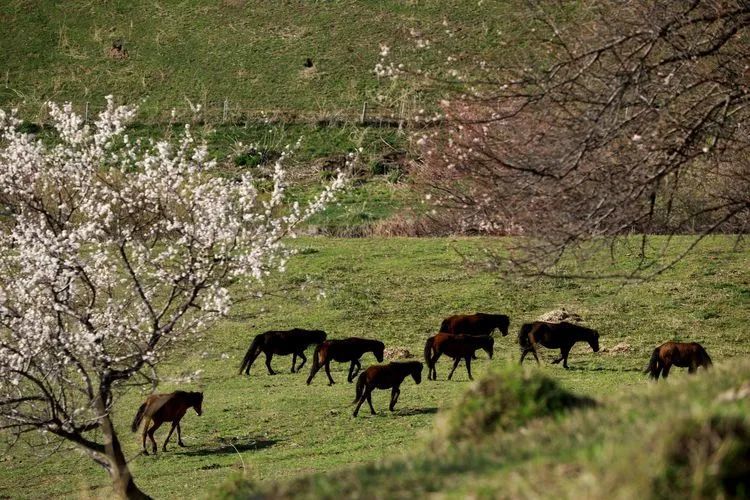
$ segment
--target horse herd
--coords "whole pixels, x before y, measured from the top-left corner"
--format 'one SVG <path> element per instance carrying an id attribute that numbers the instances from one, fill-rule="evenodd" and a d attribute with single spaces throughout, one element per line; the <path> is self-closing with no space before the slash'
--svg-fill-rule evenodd
<path id="1" fill-rule="evenodd" d="M 324 367 L 330 386 L 335 383 L 330 371 L 330 362 L 349 363 L 347 382 L 356 380 L 353 417 L 357 416 L 361 406 L 366 400 L 372 414 L 376 413 L 372 405 L 371 394 L 374 389 L 392 389 L 389 409 L 393 411 L 400 395 L 400 386 L 409 375 L 419 385 L 424 364 L 417 361 L 403 361 L 371 366 L 363 370 L 360 360 L 365 353 L 372 353 L 380 364 L 384 358 L 385 344 L 378 340 L 354 337 L 328 340 L 326 332 L 319 330 L 292 329 L 284 331 L 268 331 L 255 336 L 244 357 L 239 372 L 248 375 L 253 364 L 262 352 L 265 356 L 265 365 L 270 376 L 276 374 L 271 365 L 273 355 L 292 355 L 291 373 L 299 372 L 307 360 L 304 352 L 311 345 L 316 345 L 306 384 L 310 384 L 320 369 Z M 510 323 L 508 315 L 476 313 L 469 315 L 455 315 L 443 320 L 439 333 L 427 339 L 424 348 L 424 359 L 428 369 L 428 379 L 437 380 L 436 363 L 443 354 L 453 359 L 453 366 L 448 376 L 449 381 L 460 362 L 464 359 L 469 379 L 473 380 L 470 363 L 478 350 L 484 350 L 491 360 L 494 347 L 493 333 L 496 328 L 503 336 L 507 336 Z M 574 323 L 537 321 L 522 325 L 517 336 L 521 352 L 520 364 L 530 352 L 539 364 L 538 346 L 560 350 L 560 356 L 551 362 L 568 368 L 568 355 L 576 342 L 587 342 L 594 352 L 599 352 L 599 333 L 595 330 Z M 164 452 L 173 432 L 177 429 L 178 445 L 183 446 L 179 422 L 189 408 L 193 407 L 199 416 L 202 412 L 203 393 L 177 391 L 169 394 L 156 394 L 149 396 L 139 409 L 130 429 L 135 433 L 143 420 L 142 449 L 147 456 L 146 439 L 150 438 L 153 454 L 158 449 L 153 434 L 165 422 L 171 422 L 172 426 L 162 448 Z M 691 374 L 699 367 L 708 368 L 713 363 L 701 344 L 693 343 L 668 342 L 655 349 L 644 372 L 656 380 L 667 377 L 672 366 L 686 367 Z M 297 366 L 297 357 L 302 361 Z"/>

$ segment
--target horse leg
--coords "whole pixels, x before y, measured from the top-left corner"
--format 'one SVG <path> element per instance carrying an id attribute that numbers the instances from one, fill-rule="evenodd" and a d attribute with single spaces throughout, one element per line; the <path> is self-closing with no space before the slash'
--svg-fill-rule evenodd
<path id="1" fill-rule="evenodd" d="M 570 351 L 572 347 L 572 346 L 568 347 L 561 348 L 561 357 L 563 361 L 563 365 L 565 369 L 569 369 L 567 362 Z"/>
<path id="2" fill-rule="evenodd" d="M 363 393 L 358 401 L 354 411 L 353 413 L 353 417 L 357 417 L 360 408 L 366 399 L 366 397 L 364 393 Z"/>
<path id="3" fill-rule="evenodd" d="M 144 454 L 145 455 L 149 455 L 149 454 L 146 448 L 147 433 L 150 423 L 151 425 L 151 420 L 147 417 L 146 417 L 143 425 L 142 440 L 142 450 Z"/>
<path id="4" fill-rule="evenodd" d="M 688 368 L 688 373 L 691 374 L 695 373 L 697 371 L 697 367 L 695 363 L 691 363 L 689 367 Z"/>
<path id="5" fill-rule="evenodd" d="M 442 354 L 438 352 L 436 352 L 434 356 L 431 360 L 431 376 L 432 374 L 431 380 L 437 380 L 437 377 L 436 364 L 438 360 L 441 356 Z"/>
<path id="6" fill-rule="evenodd" d="M 471 372 L 471 356 L 466 356 L 468 357 L 465 357 L 466 366 L 468 374 L 469 379 L 473 381 L 473 378 Z"/>
<path id="7" fill-rule="evenodd" d="M 297 368 L 297 372 L 299 372 L 305 363 L 307 359 L 304 353 L 304 351 L 300 351 L 298 354 L 297 352 L 298 356 L 303 360 Z"/>
<path id="8" fill-rule="evenodd" d="M 400 394 L 400 390 L 397 386 L 392 389 L 391 400 L 390 404 L 389 406 L 389 410 L 393 412 L 397 401 Z"/>
<path id="9" fill-rule="evenodd" d="M 269 375 L 273 375 L 277 374 L 273 370 L 271 366 L 271 361 L 273 356 L 273 352 L 267 352 L 266 355 L 266 362 L 265 362 Z"/>
<path id="10" fill-rule="evenodd" d="M 158 422 L 158 424 L 155 420 L 152 427 L 148 430 L 148 436 L 152 444 L 152 451 L 155 455 L 157 452 L 157 444 L 155 440 L 154 435 L 155 431 L 161 426 L 162 422 Z"/>
<path id="11" fill-rule="evenodd" d="M 336 383 L 335 382 L 332 377 L 331 375 L 330 368 L 330 360 L 327 360 L 325 364 L 325 371 L 327 376 L 329 380 L 329 386 L 330 386 Z"/>
<path id="12" fill-rule="evenodd" d="M 537 352 L 536 345 L 535 343 L 532 343 L 532 351 L 531 351 L 538 365 L 540 364 L 540 363 Z"/>
<path id="13" fill-rule="evenodd" d="M 297 353 L 293 353 L 291 370 L 291 374 L 295 372 L 295 367 L 297 355 Z"/>
<path id="14" fill-rule="evenodd" d="M 177 421 L 174 421 L 166 438 L 163 444 L 162 448 L 163 452 L 167 452 L 167 444 L 177 426 Z"/>
<path id="15" fill-rule="evenodd" d="M 372 416 L 373 415 L 377 414 L 376 413 L 373 406 L 371 397 L 372 391 L 372 389 L 366 389 L 366 396 L 368 404 L 370 408 Z"/>
<path id="16" fill-rule="evenodd" d="M 521 354 L 519 364 L 522 364 L 526 355 L 530 352 L 528 349 L 524 349 Z"/>
<path id="17" fill-rule="evenodd" d="M 671 363 L 667 363 L 666 365 L 665 363 L 662 369 L 662 376 L 665 380 L 667 378 L 671 367 Z"/>
<path id="18" fill-rule="evenodd" d="M 178 445 L 181 447 L 185 447 L 185 445 L 182 441 L 181 436 L 181 428 L 179 422 L 179 420 L 176 427 L 177 429 L 178 441 Z"/>
<path id="19" fill-rule="evenodd" d="M 448 380 L 451 380 L 453 374 L 459 363 L 461 358 L 459 357 L 454 360 L 454 362 L 453 367 L 448 377 Z"/>

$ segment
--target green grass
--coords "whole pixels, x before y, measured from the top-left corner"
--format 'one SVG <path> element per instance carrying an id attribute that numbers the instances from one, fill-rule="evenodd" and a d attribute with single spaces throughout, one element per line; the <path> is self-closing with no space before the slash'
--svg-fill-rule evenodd
<path id="1" fill-rule="evenodd" d="M 294 242 L 302 251 L 291 261 L 287 272 L 269 281 L 269 290 L 262 298 L 238 303 L 230 318 L 216 325 L 206 336 L 176 350 L 162 367 L 159 391 L 201 389 L 205 391 L 204 415 L 187 414 L 183 427 L 186 450 L 175 447 L 154 457 L 137 456 L 139 441 L 127 428 L 144 395 L 133 388 L 119 396 L 113 415 L 138 485 L 157 498 L 181 498 L 203 494 L 209 496 L 230 478 L 242 474 L 257 488 L 268 489 L 272 483 L 333 471 L 354 476 L 362 488 L 381 484 L 385 476 L 361 471 L 384 470 L 383 474 L 402 474 L 406 465 L 373 466 L 348 472 L 352 467 L 407 455 L 430 442 L 437 412 L 451 409 L 470 385 L 461 366 L 451 382 L 445 380 L 449 366 L 445 360 L 438 364 L 439 381 L 405 382 L 396 412 L 387 412 L 387 393 L 375 393 L 376 417 L 362 411 L 358 419 L 351 418 L 353 387 L 345 382 L 344 365 L 334 367 L 335 386 L 328 388 L 321 373 L 309 388 L 304 383 L 307 374 L 288 374 L 290 358 L 275 358 L 273 364 L 282 374 L 267 376 L 262 361 L 253 366 L 250 378 L 237 376 L 238 365 L 253 335 L 266 329 L 295 327 L 324 328 L 333 339 L 352 335 L 380 338 L 388 345 L 403 346 L 419 356 L 426 336 L 435 332 L 442 318 L 456 312 L 483 311 L 508 313 L 511 317 L 511 336 L 496 339 L 495 358 L 490 363 L 482 353 L 473 368 L 477 379 L 493 368 L 516 364 L 518 353 L 514 335 L 520 324 L 560 305 L 577 312 L 602 333 L 601 346 L 606 348 L 625 341 L 631 349 L 628 353 L 594 353 L 578 345 L 571 354 L 569 371 L 546 363 L 536 370 L 555 379 L 563 389 L 598 400 L 615 413 L 638 406 L 640 394 L 649 384 L 640 372 L 654 346 L 668 339 L 700 341 L 720 366 L 750 353 L 745 331 L 750 317 L 750 251 L 730 252 L 734 239 L 716 236 L 656 282 L 625 285 L 612 280 L 508 279 L 479 266 L 466 266 L 459 254 L 482 257 L 484 245 L 500 249 L 503 239 L 356 239 L 305 238 Z M 66 444 L 48 457 L 49 448 L 19 444 L 0 458 L 0 495 L 18 498 L 91 495 L 106 498 L 109 494 L 107 474 Z M 576 455 L 578 430 L 548 450 L 538 446 L 511 453 L 511 448 L 493 445 L 490 459 L 472 459 L 448 476 L 456 461 L 448 461 L 444 467 L 429 461 L 421 471 L 432 476 L 428 483 L 461 494 L 471 491 L 490 494 L 511 472 L 502 465 L 510 461 L 524 468 L 531 464 Z M 654 397 L 687 379 L 685 372 L 673 372 L 668 382 L 646 391 Z M 403 488 L 416 487 L 417 476 L 410 473 L 398 485 Z M 593 443 L 579 453 L 606 453 L 606 446 Z M 175 380 L 203 369 L 195 381 L 179 383 Z M 314 491 L 332 486 L 323 479 Z M 553 355 L 547 350 L 543 355 L 547 363 Z M 676 252 L 687 240 L 678 239 Z M 368 354 L 363 364 L 375 362 Z M 163 441 L 166 429 L 156 434 Z"/>
<path id="2" fill-rule="evenodd" d="M 485 59 L 507 52 L 509 44 L 524 51 L 526 23 L 518 17 L 518 1 L 485 2 L 481 7 L 463 1 L 337 0 L 324 1 L 188 0 L 178 2 L 116 1 L 102 3 L 78 0 L 66 2 L 11 0 L 0 3 L 0 24 L 5 28 L 0 36 L 0 106 L 19 105 L 37 114 L 44 100 L 73 100 L 80 108 L 87 100 L 95 110 L 109 93 L 128 103 L 145 99 L 141 119 L 148 121 L 167 121 L 172 107 L 184 112 L 188 100 L 202 105 L 213 122 L 221 118 L 224 100 L 228 99 L 231 117 L 241 110 L 284 110 L 294 113 L 327 115 L 342 110 L 358 114 L 365 99 L 374 104 L 378 93 L 385 94 L 390 110 L 401 110 L 401 98 L 408 110 L 421 105 L 409 86 L 380 85 L 373 72 L 382 42 L 391 45 L 396 62 L 442 64 L 449 53 L 439 44 L 428 50 L 416 50 L 415 38 L 446 39 L 454 53 Z M 130 55 L 126 60 L 108 58 L 109 47 L 120 39 Z M 451 39 L 445 35 L 444 19 L 456 33 Z M 308 56 L 315 64 L 311 71 L 302 66 Z"/>

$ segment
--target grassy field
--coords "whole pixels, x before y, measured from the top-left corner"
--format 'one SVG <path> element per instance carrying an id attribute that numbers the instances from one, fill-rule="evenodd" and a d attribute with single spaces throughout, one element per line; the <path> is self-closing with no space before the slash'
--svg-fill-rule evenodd
<path id="1" fill-rule="evenodd" d="M 509 44 L 523 51 L 523 42 L 515 43 L 526 26 L 519 20 L 517 0 L 484 2 L 481 7 L 458 0 L 365 1 L 343 0 L 324 1 L 188 0 L 179 2 L 117 1 L 104 2 L 11 0 L 0 3 L 0 22 L 5 28 L 0 40 L 0 106 L 19 105 L 36 113 L 44 100 L 71 100 L 81 107 L 88 101 L 94 110 L 108 93 L 128 102 L 143 101 L 143 121 L 166 121 L 172 108 L 188 109 L 187 100 L 204 106 L 204 112 L 215 120 L 223 115 L 224 100 L 228 100 L 230 116 L 242 110 L 285 110 L 293 114 L 329 115 L 337 111 L 349 111 L 356 116 L 366 100 L 374 107 L 378 93 L 386 95 L 385 103 L 395 110 L 417 106 L 421 97 L 405 87 L 379 86 L 373 69 L 378 60 L 381 42 L 393 46 L 397 62 L 443 63 L 447 55 L 438 48 L 418 51 L 415 43 L 420 39 L 446 38 L 445 29 L 454 30 L 449 42 L 456 53 L 488 58 L 506 51 Z M 119 40 L 128 53 L 128 58 L 111 58 L 108 50 Z M 313 68 L 303 66 L 308 57 L 313 61 Z"/>
<path id="2" fill-rule="evenodd" d="M 392 492 L 445 490 L 457 496 L 475 492 L 489 497 L 513 477 L 518 494 L 540 492 L 529 478 L 536 464 L 571 464 L 569 469 L 552 467 L 552 482 L 563 491 L 565 474 L 582 470 L 580 464 L 632 459 L 635 449 L 613 447 L 617 428 L 626 436 L 637 434 L 642 413 L 657 412 L 660 398 L 673 398 L 689 412 L 713 409 L 709 392 L 729 387 L 737 379 L 696 377 L 696 388 L 682 391 L 688 377 L 683 371 L 673 372 L 668 382 L 651 388 L 641 372 L 654 346 L 668 339 L 699 341 L 708 349 L 719 369 L 750 355 L 747 331 L 750 309 L 750 252 L 744 248 L 732 252 L 733 238 L 716 236 L 655 282 L 625 284 L 611 280 L 515 279 L 503 278 L 481 264 L 466 265 L 460 254 L 481 258 L 485 246 L 501 249 L 504 240 L 478 239 L 341 239 L 307 238 L 294 242 L 301 250 L 284 274 L 273 279 L 262 299 L 240 302 L 228 319 L 215 326 L 205 338 L 179 348 L 162 368 L 159 391 L 204 389 L 204 416 L 188 415 L 183 422 L 185 450 L 174 446 L 155 457 L 138 456 L 138 438 L 127 429 L 144 395 L 134 388 L 120 395 L 114 416 L 139 486 L 158 499 L 215 494 L 218 487 L 229 493 L 255 491 L 339 495 L 338 483 L 367 496 L 392 481 Z M 387 412 L 387 393 L 374 394 L 377 415 L 351 418 L 353 387 L 345 382 L 344 366 L 335 366 L 336 385 L 328 388 L 321 373 L 309 388 L 304 383 L 307 373 L 289 374 L 290 358 L 274 358 L 279 375 L 267 376 L 262 361 L 254 366 L 249 377 L 237 376 L 238 366 L 253 335 L 266 329 L 296 327 L 323 328 L 333 339 L 352 335 L 381 338 L 389 346 L 403 346 L 418 356 L 427 335 L 435 332 L 443 316 L 475 310 L 510 314 L 512 335 L 497 339 L 493 361 L 480 354 L 474 370 L 475 377 L 516 365 L 518 353 L 514 335 L 521 323 L 560 306 L 581 314 L 589 325 L 600 330 L 603 351 L 595 355 L 581 345 L 571 353 L 571 370 L 548 364 L 527 369 L 553 378 L 565 389 L 597 400 L 605 411 L 594 409 L 583 419 L 543 419 L 520 433 L 509 430 L 492 438 L 484 448 L 424 453 L 441 430 L 435 416 L 452 410 L 470 385 L 462 366 L 452 381 L 445 381 L 449 366 L 444 360 L 438 366 L 439 381 L 405 382 L 396 412 Z M 20 444 L 0 458 L 0 496 L 19 498 L 74 496 L 108 497 L 107 474 L 66 444 L 51 455 L 48 448 Z M 691 407 L 680 399 L 694 390 L 701 395 Z M 587 435 L 582 426 L 588 422 L 608 431 Z M 565 430 L 564 438 L 554 440 L 556 424 Z M 529 433 L 539 438 L 532 444 L 520 444 Z M 420 459 L 398 460 L 417 452 Z M 627 268 L 629 262 L 617 262 L 617 268 Z M 226 481 L 242 476 L 242 484 Z M 156 435 L 163 441 L 166 429 Z M 548 363 L 553 353 L 543 353 Z M 611 266 L 602 261 L 601 271 Z"/>

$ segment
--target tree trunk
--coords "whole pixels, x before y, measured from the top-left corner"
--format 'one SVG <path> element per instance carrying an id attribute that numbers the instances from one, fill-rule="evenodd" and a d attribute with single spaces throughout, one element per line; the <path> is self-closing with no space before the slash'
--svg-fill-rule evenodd
<path id="1" fill-rule="evenodd" d="M 105 406 L 103 402 L 106 398 L 100 396 L 96 402 L 97 408 L 101 415 L 99 423 L 104 439 L 105 454 L 109 463 L 109 471 L 113 484 L 114 491 L 119 497 L 129 499 L 137 500 L 150 499 L 150 497 L 140 490 L 135 483 L 129 469 L 112 422 Z"/>

